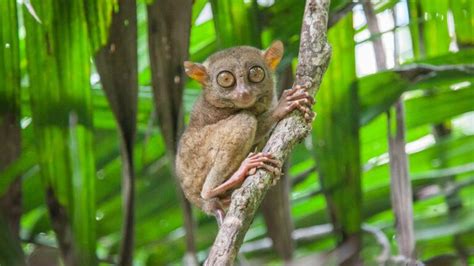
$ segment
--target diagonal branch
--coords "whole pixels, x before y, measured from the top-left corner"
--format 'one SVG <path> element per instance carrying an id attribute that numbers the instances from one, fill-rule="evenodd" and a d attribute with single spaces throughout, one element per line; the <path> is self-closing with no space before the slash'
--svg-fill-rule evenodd
<path id="1" fill-rule="evenodd" d="M 348 2 L 348 3 L 338 10 L 330 14 L 330 16 L 328 20 L 328 23 L 327 27 L 330 28 L 337 24 L 341 19 L 345 17 L 348 13 L 352 12 L 353 8 L 359 3 L 357 2 Z"/>
<path id="2" fill-rule="evenodd" d="M 260 169 L 256 174 L 248 177 L 241 187 L 233 193 L 230 207 L 209 254 L 206 265 L 231 265 L 236 256 L 257 209 L 275 178 L 271 174 Z M 322 78 L 328 66 L 331 52 L 331 48 L 327 42 L 327 28 L 329 0 L 307 0 L 305 8 L 301 33 L 299 55 L 295 84 L 306 86 L 309 92 L 313 94 L 317 92 L 320 86 Z M 298 112 L 279 122 L 263 150 L 272 153 L 275 158 L 283 161 L 296 144 L 302 140 L 310 131 L 310 128 Z"/>

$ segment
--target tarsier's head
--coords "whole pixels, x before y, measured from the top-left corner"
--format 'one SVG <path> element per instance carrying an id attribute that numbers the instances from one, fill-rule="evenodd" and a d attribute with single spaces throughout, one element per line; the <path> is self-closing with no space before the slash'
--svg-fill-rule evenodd
<path id="1" fill-rule="evenodd" d="M 234 108 L 248 108 L 253 106 L 260 98 L 272 95 L 273 87 L 273 73 L 282 58 L 283 52 L 283 45 L 281 41 L 276 41 L 271 44 L 269 48 L 263 51 L 256 48 L 245 46 L 241 46 L 227 49 L 216 53 L 212 55 L 202 64 L 186 61 L 184 64 L 187 75 L 202 84 L 204 90 L 203 95 L 208 102 L 216 107 L 223 108 L 229 107 Z"/>

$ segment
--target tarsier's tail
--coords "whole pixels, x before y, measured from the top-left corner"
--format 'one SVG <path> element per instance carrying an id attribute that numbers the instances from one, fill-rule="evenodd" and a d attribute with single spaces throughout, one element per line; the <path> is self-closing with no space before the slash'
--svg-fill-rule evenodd
<path id="1" fill-rule="evenodd" d="M 222 203 L 221 199 L 217 198 L 213 198 L 206 200 L 202 200 L 203 205 L 202 206 L 203 211 L 210 215 L 212 215 L 216 217 L 217 222 L 219 226 L 219 228 L 223 221 L 225 216 L 225 212 L 224 208 L 225 208 Z"/>

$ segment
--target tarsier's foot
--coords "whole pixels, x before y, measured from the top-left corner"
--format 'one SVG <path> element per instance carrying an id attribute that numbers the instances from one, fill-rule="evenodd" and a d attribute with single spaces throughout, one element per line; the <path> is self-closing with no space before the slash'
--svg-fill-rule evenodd
<path id="1" fill-rule="evenodd" d="M 242 163 L 238 171 L 242 170 L 245 176 L 256 174 L 255 173 L 258 168 L 262 168 L 278 176 L 280 175 L 282 163 L 278 160 L 273 158 L 273 156 L 269 153 L 265 153 L 262 152 L 258 153 L 250 153 L 246 159 Z"/>
<path id="2" fill-rule="evenodd" d="M 256 169 L 261 168 L 265 169 L 270 172 L 276 174 L 274 175 L 279 176 L 281 172 L 281 168 L 282 164 L 279 160 L 273 159 L 273 156 L 268 153 L 259 152 L 261 153 L 250 153 L 246 159 L 242 162 L 239 168 L 230 178 L 220 185 L 211 191 L 208 196 L 213 197 L 220 195 L 226 191 L 237 186 L 238 185 L 243 182 L 246 177 L 255 173 Z"/>
<path id="3" fill-rule="evenodd" d="M 248 175 L 252 175 L 256 173 L 257 168 L 263 168 L 274 174 L 274 177 L 272 181 L 272 185 L 275 185 L 280 178 L 281 174 L 281 169 L 282 165 L 281 161 L 272 158 L 274 157 L 269 153 L 261 153 L 253 154 L 255 153 L 250 153 L 246 160 L 248 159 L 250 160 L 259 161 L 254 158 L 270 158 L 271 160 L 266 163 L 260 163 L 260 165 L 256 167 L 251 169 L 248 171 Z M 268 162 L 272 162 L 269 165 Z"/>
<path id="4" fill-rule="evenodd" d="M 276 109 L 275 110 L 274 114 L 278 119 L 282 119 L 288 114 L 297 109 L 302 112 L 305 119 L 308 123 L 312 122 L 316 114 L 312 110 L 312 106 L 314 103 L 314 98 L 307 92 L 305 87 L 297 85 L 292 88 L 284 91 Z"/>

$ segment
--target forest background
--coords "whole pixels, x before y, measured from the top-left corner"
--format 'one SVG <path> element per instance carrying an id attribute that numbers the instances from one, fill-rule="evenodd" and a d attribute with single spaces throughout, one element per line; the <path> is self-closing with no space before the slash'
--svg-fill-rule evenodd
<path id="1" fill-rule="evenodd" d="M 173 173 L 175 143 L 188 120 L 192 104 L 200 92 L 199 85 L 183 76 L 182 62 L 188 59 L 199 63 L 215 51 L 237 45 L 250 45 L 264 49 L 274 40 L 283 40 L 286 53 L 276 72 L 277 90 L 290 89 L 296 68 L 304 0 L 159 0 L 153 1 L 117 0 L 24 1 L 0 0 L 0 265 L 57 265 L 60 259 L 67 265 L 159 265 L 204 262 L 217 232 L 215 220 L 190 207 L 182 198 Z M 356 259 L 368 265 L 380 265 L 418 260 L 430 265 L 474 265 L 474 65 L 474 6 L 471 0 L 396 0 L 362 1 L 333 0 L 330 5 L 328 38 L 332 48 L 332 58 L 317 98 L 312 134 L 293 150 L 280 183 L 270 191 L 245 238 L 240 257 L 241 263 L 278 265 L 288 262 L 328 261 L 342 265 Z M 413 235 L 402 241 L 400 224 L 413 226 Z M 346 243 L 352 243 L 346 257 L 333 255 Z M 409 181 L 399 193 L 397 181 L 404 176 L 405 171 Z M 408 210 L 412 217 L 399 218 L 397 209 Z"/>

